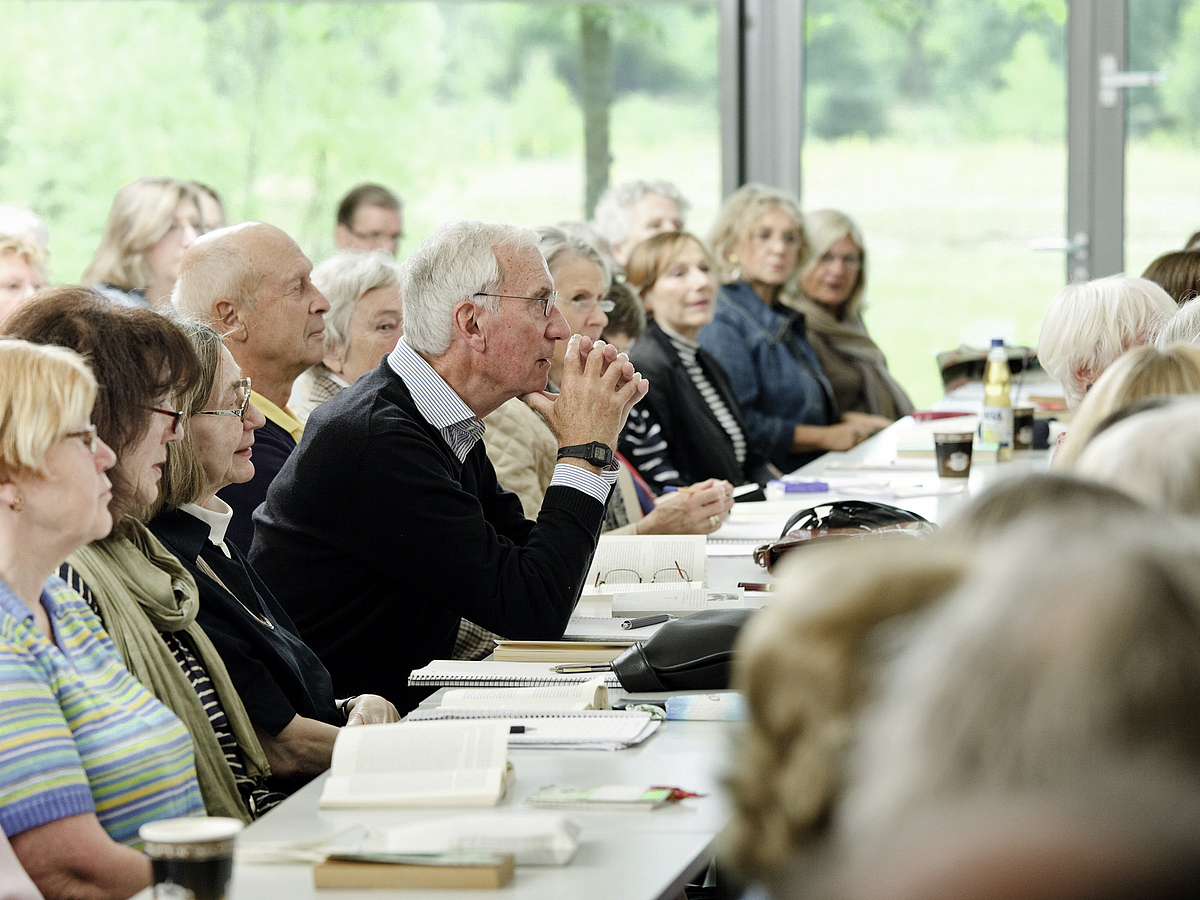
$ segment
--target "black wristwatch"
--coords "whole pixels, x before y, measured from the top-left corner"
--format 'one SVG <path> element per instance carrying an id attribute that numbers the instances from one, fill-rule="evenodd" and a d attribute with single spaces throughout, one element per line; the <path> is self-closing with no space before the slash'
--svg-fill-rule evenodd
<path id="1" fill-rule="evenodd" d="M 566 446 L 559 449 L 557 453 L 557 459 L 563 459 L 564 457 L 579 458 L 593 465 L 603 469 L 611 466 L 614 458 L 614 452 L 610 446 L 602 442 L 594 441 L 582 445 Z"/>

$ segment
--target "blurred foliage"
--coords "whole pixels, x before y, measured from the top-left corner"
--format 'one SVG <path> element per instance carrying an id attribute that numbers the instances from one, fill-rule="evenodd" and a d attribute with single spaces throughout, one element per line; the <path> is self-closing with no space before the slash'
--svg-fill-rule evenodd
<path id="1" fill-rule="evenodd" d="M 53 233 L 51 275 L 65 281 L 79 276 L 96 245 L 112 196 L 120 186 L 146 173 L 199 178 L 223 192 L 231 219 L 264 218 L 286 228 L 315 259 L 330 252 L 333 208 L 348 186 L 369 179 L 396 187 L 407 199 L 407 232 L 417 239 L 451 214 L 489 215 L 524 222 L 580 217 L 583 209 L 579 6 L 569 3 L 453 2 L 179 2 L 175 0 L 0 0 L 0 28 L 5 36 L 5 65 L 0 68 L 0 198 L 28 205 L 47 218 Z M 1059 145 L 1063 139 L 1066 0 L 806 0 L 807 127 L 813 140 L 933 144 L 998 140 Z M 716 5 L 698 1 L 614 4 L 606 11 L 613 42 L 613 179 L 650 175 L 674 178 L 694 194 L 698 212 L 716 207 L 719 165 L 717 129 L 718 37 Z M 1193 147 L 1200 137 L 1200 0 L 1129 0 L 1130 68 L 1168 69 L 1166 86 L 1127 93 L 1130 131 L 1160 143 Z M 529 175 L 537 161 L 572 176 Z"/>
<path id="2" fill-rule="evenodd" d="M 579 7 L 573 4 L 282 2 L 189 3 L 170 0 L 0 0 L 0 30 L 6 37 L 5 67 L 0 68 L 0 197 L 36 209 L 53 229 L 51 276 L 62 281 L 77 278 L 95 249 L 113 193 L 142 174 L 165 174 L 202 180 L 221 191 L 232 220 L 264 219 L 284 226 L 315 259 L 331 251 L 332 210 L 347 188 L 366 179 L 394 186 L 405 195 L 431 195 L 475 177 L 471 166 L 581 155 L 582 119 L 579 107 Z M 717 85 L 717 9 L 709 2 L 612 6 L 616 101 L 644 94 L 675 99 L 685 105 L 712 101 Z M 419 236 L 438 223 L 437 213 L 410 203 L 408 231 Z M 581 195 L 562 199 L 558 218 L 580 217 L 584 201 Z"/>

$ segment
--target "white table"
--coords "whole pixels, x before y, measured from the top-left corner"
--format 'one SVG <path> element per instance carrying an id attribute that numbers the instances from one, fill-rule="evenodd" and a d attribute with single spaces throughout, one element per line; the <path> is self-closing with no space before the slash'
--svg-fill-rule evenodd
<path id="1" fill-rule="evenodd" d="M 497 893 L 529 900 L 653 900 L 680 896 L 684 885 L 705 871 L 712 857 L 715 837 L 730 815 L 719 783 L 726 765 L 730 725 L 712 722 L 666 722 L 647 741 L 630 749 L 613 751 L 509 749 L 517 779 L 497 809 L 506 812 L 521 811 L 521 800 L 541 786 L 619 783 L 675 786 L 705 794 L 658 810 L 620 813 L 569 812 L 581 826 L 580 849 L 574 860 L 566 867 L 519 867 L 511 884 Z M 482 810 L 321 810 L 317 803 L 324 775 L 250 827 L 239 837 L 239 844 L 311 838 L 357 824 L 370 828 L 400 825 Z M 230 900 L 307 900 L 359 900 L 397 896 L 418 900 L 478 900 L 488 892 L 464 891 L 315 891 L 309 864 L 238 864 L 235 868 Z"/>
<path id="2" fill-rule="evenodd" d="M 944 524 L 967 499 L 1006 479 L 1048 470 L 1050 451 L 1016 451 L 1012 460 L 1001 462 L 974 461 L 968 480 L 938 478 L 935 460 L 901 461 L 902 466 L 916 465 L 922 468 L 855 468 L 860 465 L 895 460 L 897 440 L 912 424 L 906 417 L 851 450 L 827 453 L 786 477 L 790 479 L 817 479 L 831 481 L 830 491 L 788 494 L 784 500 L 736 504 L 725 524 L 709 538 L 707 562 L 708 584 L 715 588 L 734 588 L 738 582 L 770 582 L 768 573 L 752 561 L 753 548 L 778 538 L 785 523 L 795 511 L 837 500 L 872 500 L 911 510 L 936 523 Z M 954 429 L 953 419 L 946 419 L 946 428 Z"/>

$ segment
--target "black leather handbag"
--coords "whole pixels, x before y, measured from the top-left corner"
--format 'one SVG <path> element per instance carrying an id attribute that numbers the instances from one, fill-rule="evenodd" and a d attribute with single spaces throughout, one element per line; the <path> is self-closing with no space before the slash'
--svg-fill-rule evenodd
<path id="1" fill-rule="evenodd" d="M 921 536 L 931 533 L 936 527 L 919 514 L 900 508 L 872 501 L 842 500 L 800 510 L 792 516 L 782 530 L 780 539 L 757 548 L 754 553 L 755 562 L 771 571 L 783 556 L 802 546 L 806 546 L 816 542 L 885 534 L 907 534 Z"/>
<path id="2" fill-rule="evenodd" d="M 648 640 L 630 647 L 613 660 L 612 668 L 624 690 L 635 693 L 680 690 L 725 690 L 730 688 L 734 641 L 755 609 L 705 610 L 666 623 Z"/>

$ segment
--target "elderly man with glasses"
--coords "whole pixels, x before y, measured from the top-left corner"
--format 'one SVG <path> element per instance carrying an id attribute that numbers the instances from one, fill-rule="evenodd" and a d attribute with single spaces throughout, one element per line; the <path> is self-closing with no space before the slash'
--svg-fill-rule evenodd
<path id="1" fill-rule="evenodd" d="M 462 616 L 509 638 L 560 638 L 582 587 L 616 476 L 612 447 L 630 409 L 649 387 L 616 349 L 584 336 L 571 336 L 535 233 L 508 225 L 461 221 L 442 228 L 419 247 L 404 265 L 401 286 L 405 307 L 405 335 L 381 365 L 317 409 L 309 420 L 305 440 L 284 466 L 256 517 L 254 564 L 331 672 L 337 692 L 380 691 L 404 711 L 414 707 L 421 696 L 407 687 L 408 673 L 436 658 L 449 658 Z M 560 461 L 537 523 L 524 518 L 518 498 L 500 488 L 482 443 L 483 417 L 516 396 L 524 396 L 556 432 Z M 558 396 L 544 393 L 557 342 L 570 339 Z"/>

